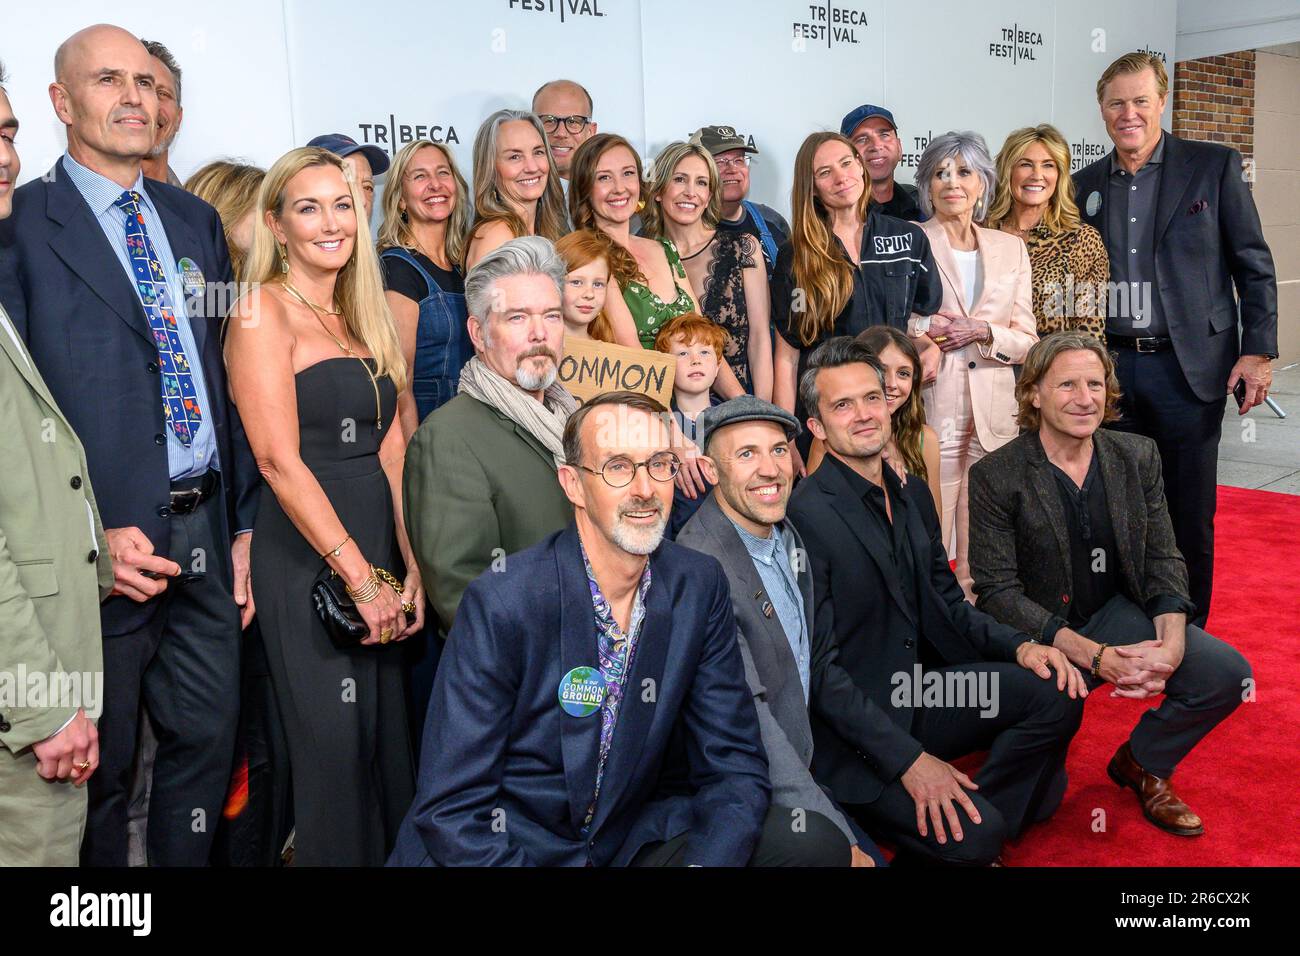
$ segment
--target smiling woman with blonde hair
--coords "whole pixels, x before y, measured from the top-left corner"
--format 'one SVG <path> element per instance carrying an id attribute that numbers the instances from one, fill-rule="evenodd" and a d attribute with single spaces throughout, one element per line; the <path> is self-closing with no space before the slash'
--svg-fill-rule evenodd
<path id="1" fill-rule="evenodd" d="M 427 140 L 417 140 L 404 146 L 393 159 L 383 196 L 383 218 L 378 241 L 387 302 L 396 323 L 405 359 L 411 371 L 411 387 L 399 405 L 407 438 L 425 417 L 457 394 L 461 369 L 474 353 L 468 334 L 463 274 L 459 268 L 468 240 L 471 201 L 468 188 L 448 148 Z"/>
<path id="2" fill-rule="evenodd" d="M 398 394 L 406 383 L 406 367 L 384 295 L 376 256 L 361 214 L 362 196 L 341 158 L 321 148 L 293 149 L 274 164 L 263 182 L 248 280 L 256 284 L 229 315 L 225 346 L 231 391 L 266 485 L 260 496 L 252 546 L 252 578 L 271 676 L 289 747 L 295 820 L 295 863 L 306 865 L 382 865 L 413 792 L 413 775 L 400 653 L 386 646 L 421 629 L 425 595 L 402 521 L 402 475 L 405 441 L 395 419 Z M 328 628 L 312 606 L 318 582 L 348 593 L 366 636 L 350 644 Z"/>
<path id="3" fill-rule="evenodd" d="M 997 191 L 987 216 L 987 225 L 1025 240 L 1031 265 L 1033 309 L 1038 333 L 1042 337 L 1056 331 L 1084 331 L 1104 342 L 1109 259 L 1099 232 L 1080 220 L 1070 169 L 1069 145 L 1060 131 L 1048 123 L 1015 130 L 1008 136 L 996 159 Z"/>

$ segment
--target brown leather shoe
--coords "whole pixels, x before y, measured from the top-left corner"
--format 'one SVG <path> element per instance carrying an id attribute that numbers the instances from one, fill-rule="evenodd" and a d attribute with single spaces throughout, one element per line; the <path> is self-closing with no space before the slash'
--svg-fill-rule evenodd
<path id="1" fill-rule="evenodd" d="M 1118 786 L 1130 788 L 1137 794 L 1144 816 L 1158 828 L 1179 836 L 1198 836 L 1204 832 L 1201 818 L 1176 796 L 1169 779 L 1159 778 L 1145 771 L 1134 759 L 1127 740 L 1119 748 L 1108 765 L 1107 773 Z"/>

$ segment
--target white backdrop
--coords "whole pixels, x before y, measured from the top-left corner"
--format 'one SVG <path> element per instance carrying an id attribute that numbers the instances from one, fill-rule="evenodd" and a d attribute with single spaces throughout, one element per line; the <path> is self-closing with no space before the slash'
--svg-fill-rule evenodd
<path id="1" fill-rule="evenodd" d="M 753 139 L 761 154 L 752 171 L 753 197 L 787 211 L 792 158 L 803 137 L 814 129 L 837 128 L 842 114 L 866 101 L 894 110 L 905 152 L 899 177 L 910 181 L 916 158 L 931 136 L 953 128 L 979 130 L 995 153 L 1010 129 L 1043 121 L 1055 122 L 1075 147 L 1077 166 L 1110 148 L 1095 104 L 1095 79 L 1113 58 L 1132 49 L 1158 50 L 1172 69 L 1178 0 L 981 0 L 828 0 L 445 0 L 235 0 L 167 6 L 63 0 L 57 19 L 31 3 L 7 10 L 0 55 L 11 75 L 9 94 L 22 126 L 23 181 L 47 170 L 63 148 L 63 134 L 47 99 L 54 49 L 80 27 L 105 20 L 169 45 L 184 72 L 185 123 L 171 155 L 181 179 L 211 159 L 233 155 L 266 166 L 285 151 L 323 132 L 343 132 L 389 150 L 419 135 L 449 143 L 468 179 L 473 136 L 482 117 L 500 107 L 526 108 L 536 86 L 563 75 L 589 88 L 601 130 L 625 134 L 647 157 L 704 124 L 731 124 Z"/>

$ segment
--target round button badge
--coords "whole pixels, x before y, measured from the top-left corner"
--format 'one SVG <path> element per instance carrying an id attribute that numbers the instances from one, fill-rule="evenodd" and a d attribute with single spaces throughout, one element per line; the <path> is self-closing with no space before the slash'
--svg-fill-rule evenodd
<path id="1" fill-rule="evenodd" d="M 581 666 L 572 669 L 561 680 L 558 690 L 558 698 L 561 706 L 567 714 L 577 717 L 587 717 L 599 710 L 606 694 L 606 685 L 597 668 L 588 666 Z"/>

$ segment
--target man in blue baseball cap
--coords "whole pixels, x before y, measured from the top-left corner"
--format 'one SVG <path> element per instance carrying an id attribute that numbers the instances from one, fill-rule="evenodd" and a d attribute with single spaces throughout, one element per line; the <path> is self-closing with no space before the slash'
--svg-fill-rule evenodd
<path id="1" fill-rule="evenodd" d="M 873 198 L 884 214 L 908 221 L 922 221 L 916 187 L 894 181 L 894 172 L 901 159 L 901 146 L 894 117 L 889 109 L 865 103 L 845 115 L 840 128 L 841 134 L 850 139 L 861 159 L 869 179 Z"/>
<path id="2" fill-rule="evenodd" d="M 344 134 L 335 133 L 318 136 L 308 142 L 308 146 L 326 149 L 340 156 L 351 169 L 362 193 L 366 221 L 369 225 L 373 207 L 375 188 L 374 179 L 387 171 L 390 165 L 388 154 L 380 147 L 372 144 L 359 144 L 351 137 Z"/>

